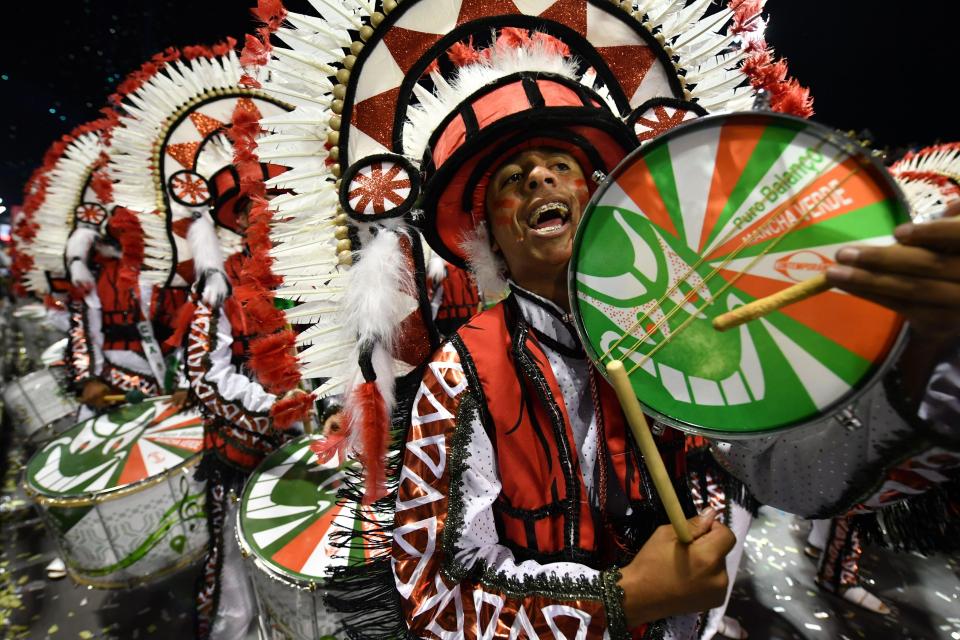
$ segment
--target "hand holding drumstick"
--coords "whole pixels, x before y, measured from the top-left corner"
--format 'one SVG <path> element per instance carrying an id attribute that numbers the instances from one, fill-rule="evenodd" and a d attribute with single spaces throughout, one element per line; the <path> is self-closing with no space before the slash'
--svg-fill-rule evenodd
<path id="1" fill-rule="evenodd" d="M 841 249 L 837 255 L 838 265 L 831 267 L 821 275 L 717 317 L 714 321 L 715 329 L 725 330 L 760 317 L 782 307 L 835 287 L 889 308 L 905 317 L 917 333 L 936 338 L 955 337 L 960 333 L 960 201 L 949 207 L 942 218 L 919 224 L 903 224 L 895 230 L 896 243 L 890 246 L 852 246 Z"/>

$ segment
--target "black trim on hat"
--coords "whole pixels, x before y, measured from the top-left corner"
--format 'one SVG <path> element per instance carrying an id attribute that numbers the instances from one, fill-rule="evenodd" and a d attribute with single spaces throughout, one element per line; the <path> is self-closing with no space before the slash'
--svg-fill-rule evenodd
<path id="1" fill-rule="evenodd" d="M 485 85 L 462 100 L 463 107 L 447 115 L 434 129 L 428 141 L 421 163 L 421 171 L 428 177 L 435 169 L 431 151 L 452 121 L 466 110 L 466 105 L 471 107 L 479 98 L 504 86 L 516 83 L 518 79 L 522 81 L 530 107 L 541 109 L 559 110 L 567 108 L 580 109 L 576 107 L 547 107 L 537 83 L 541 80 L 554 82 L 574 91 L 584 99 L 584 95 L 588 96 L 584 107 L 590 110 L 586 117 L 593 117 L 594 113 L 604 112 L 611 118 L 615 117 L 598 94 L 592 94 L 591 90 L 578 82 L 565 76 L 540 72 L 521 71 L 499 78 L 495 81 Z M 505 120 L 517 115 L 529 114 L 529 108 L 506 117 Z M 534 101 L 540 102 L 535 106 Z"/>
<path id="2" fill-rule="evenodd" d="M 521 83 L 531 108 L 538 109 L 545 107 L 546 103 L 542 93 L 539 87 L 538 79 L 533 78 L 530 74 L 525 73 L 521 75 Z"/>
<path id="3" fill-rule="evenodd" d="M 459 110 L 459 114 L 464 124 L 465 132 L 465 136 L 469 138 L 478 133 L 480 129 L 476 115 L 476 114 L 471 103 L 464 103 Z"/>

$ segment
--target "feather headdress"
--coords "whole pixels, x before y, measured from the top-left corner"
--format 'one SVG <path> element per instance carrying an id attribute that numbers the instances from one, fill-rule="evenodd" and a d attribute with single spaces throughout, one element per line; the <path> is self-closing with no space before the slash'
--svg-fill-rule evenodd
<path id="1" fill-rule="evenodd" d="M 940 215 L 947 206 L 960 199 L 960 143 L 947 143 L 924 148 L 919 151 L 909 153 L 900 160 L 891 166 L 891 172 L 907 198 L 910 205 L 913 218 L 919 221 Z"/>
<path id="2" fill-rule="evenodd" d="M 62 278 L 65 274 L 65 253 L 70 235 L 79 227 L 84 227 L 95 237 L 112 209 L 112 195 L 109 181 L 104 174 L 110 137 L 116 125 L 116 115 L 107 109 L 104 117 L 78 127 L 52 145 L 45 157 L 42 174 L 38 174 L 29 199 L 30 223 L 36 231 L 28 249 L 33 262 L 31 269 L 25 274 L 25 284 L 28 289 L 38 294 L 46 292 L 49 287 L 49 278 Z"/>
<path id="3" fill-rule="evenodd" d="M 116 182 L 115 200 L 135 213 L 145 233 L 145 261 L 149 278 L 169 286 L 186 286 L 192 282 L 196 271 L 222 270 L 222 255 L 237 247 L 237 237 L 221 225 L 214 226 L 211 210 L 227 189 L 236 186 L 231 171 L 235 153 L 227 132 L 239 110 L 256 119 L 285 111 L 282 105 L 255 90 L 241 85 L 242 70 L 231 39 L 209 48 L 197 46 L 165 50 L 125 79 L 111 99 L 121 113 L 119 127 L 113 140 L 109 170 Z M 195 219 L 203 228 L 188 232 Z"/>

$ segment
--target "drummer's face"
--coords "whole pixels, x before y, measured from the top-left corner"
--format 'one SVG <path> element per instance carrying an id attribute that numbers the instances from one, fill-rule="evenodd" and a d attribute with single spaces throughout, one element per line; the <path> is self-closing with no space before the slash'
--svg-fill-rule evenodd
<path id="1" fill-rule="evenodd" d="M 571 256 L 574 235 L 589 194 L 582 169 L 572 155 L 553 149 L 543 148 L 525 151 L 510 159 L 493 174 L 486 191 L 486 206 L 489 225 L 492 230 L 494 251 L 502 254 L 512 274 L 529 273 L 529 269 L 565 268 Z"/>

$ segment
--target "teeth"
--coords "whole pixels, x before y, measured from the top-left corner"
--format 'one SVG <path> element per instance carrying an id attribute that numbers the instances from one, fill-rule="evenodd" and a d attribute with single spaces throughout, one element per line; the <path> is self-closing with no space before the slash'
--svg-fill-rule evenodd
<path id="1" fill-rule="evenodd" d="M 535 228 L 538 223 L 541 216 L 545 213 L 552 210 L 558 210 L 565 221 L 565 219 L 568 214 L 568 207 L 564 203 L 558 202 L 551 202 L 540 206 L 532 213 L 528 221 L 528 226 Z"/>

